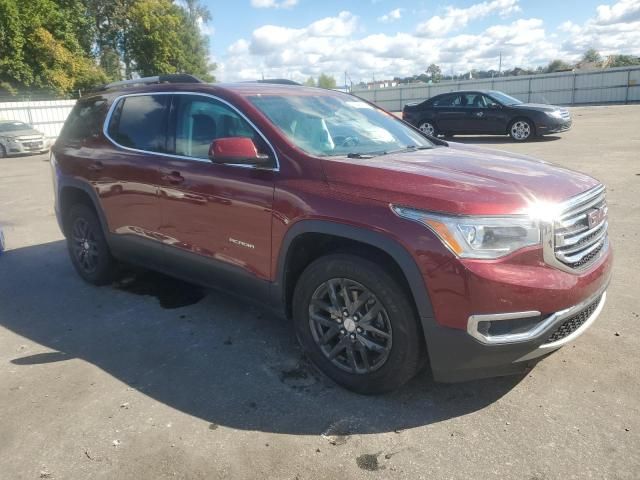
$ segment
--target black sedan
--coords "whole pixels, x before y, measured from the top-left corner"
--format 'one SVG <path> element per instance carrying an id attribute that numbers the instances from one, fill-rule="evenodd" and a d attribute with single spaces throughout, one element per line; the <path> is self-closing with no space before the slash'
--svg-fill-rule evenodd
<path id="1" fill-rule="evenodd" d="M 536 136 L 566 131 L 570 129 L 572 122 L 569 110 L 552 105 L 524 103 L 517 99 L 498 91 L 458 91 L 435 96 L 421 103 L 405 105 L 402 118 L 430 136 L 462 134 L 473 134 L 510 135 L 515 141 L 524 141 Z"/>

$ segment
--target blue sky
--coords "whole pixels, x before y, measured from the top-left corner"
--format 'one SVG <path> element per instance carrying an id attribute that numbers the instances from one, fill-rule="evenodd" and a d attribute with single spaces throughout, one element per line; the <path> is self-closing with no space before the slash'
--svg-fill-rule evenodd
<path id="1" fill-rule="evenodd" d="M 212 12 L 212 20 L 204 28 L 209 34 L 212 58 L 219 64 L 217 75 L 221 80 L 254 79 L 262 75 L 292 78 L 298 80 L 325 72 L 339 77 L 346 69 L 353 81 L 388 78 L 420 73 L 431 63 L 437 63 L 446 71 L 462 72 L 472 68 L 497 68 L 498 58 L 502 51 L 504 67 L 541 65 L 555 58 L 577 59 L 584 50 L 592 46 L 604 53 L 640 53 L 640 0 L 533 1 L 529 0 L 473 0 L 436 2 L 425 0 L 245 0 L 227 1 L 201 0 Z"/>

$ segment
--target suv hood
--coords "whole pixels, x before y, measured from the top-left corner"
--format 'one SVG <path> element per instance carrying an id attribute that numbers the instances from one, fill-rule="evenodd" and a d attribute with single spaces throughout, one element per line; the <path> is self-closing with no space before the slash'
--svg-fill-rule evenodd
<path id="1" fill-rule="evenodd" d="M 330 188 L 348 194 L 425 210 L 454 214 L 493 215 L 503 215 L 525 213 L 533 202 L 559 202 L 599 185 L 598 181 L 586 175 L 525 156 L 453 143 L 448 147 L 436 147 L 432 149 L 386 155 L 367 159 L 349 159 L 342 157 L 324 158 L 323 166 Z"/>

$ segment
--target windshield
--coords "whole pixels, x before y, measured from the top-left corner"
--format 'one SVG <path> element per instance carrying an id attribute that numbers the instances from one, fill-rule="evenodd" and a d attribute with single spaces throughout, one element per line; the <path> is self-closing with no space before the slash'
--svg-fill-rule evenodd
<path id="1" fill-rule="evenodd" d="M 264 114 L 300 149 L 317 156 L 350 156 L 379 155 L 395 151 L 420 148 L 430 148 L 434 145 L 420 134 L 404 124 L 393 116 L 349 95 L 328 95 L 324 94 L 312 95 L 281 96 L 259 95 L 250 97 L 250 101 Z"/>
<path id="2" fill-rule="evenodd" d="M 501 92 L 493 91 L 491 92 L 490 93 L 491 97 L 498 101 L 504 105 L 512 105 L 519 104 L 523 103 L 523 102 L 515 98 Z"/>
<path id="3" fill-rule="evenodd" d="M 23 130 L 27 129 L 31 129 L 32 128 L 28 125 L 24 123 L 16 121 L 17 122 L 10 122 L 0 123 L 0 131 L 5 132 L 11 132 Z"/>

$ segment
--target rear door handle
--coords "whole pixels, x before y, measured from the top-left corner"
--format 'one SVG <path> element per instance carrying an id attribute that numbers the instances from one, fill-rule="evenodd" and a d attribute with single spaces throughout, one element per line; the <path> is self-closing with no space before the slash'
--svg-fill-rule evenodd
<path id="1" fill-rule="evenodd" d="M 104 169 L 104 166 L 102 162 L 101 161 L 97 161 L 89 165 L 88 169 L 95 172 L 100 171 Z"/>
<path id="2" fill-rule="evenodd" d="M 179 184 L 183 182 L 184 182 L 184 177 L 181 176 L 180 172 L 176 171 L 172 171 L 172 172 L 166 174 L 162 176 L 162 180 L 166 181 L 171 184 Z"/>

